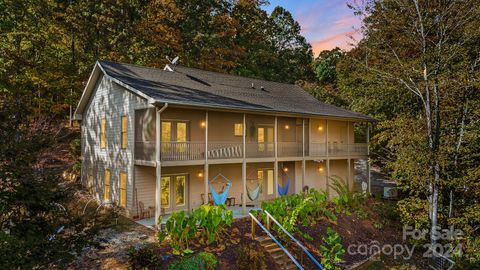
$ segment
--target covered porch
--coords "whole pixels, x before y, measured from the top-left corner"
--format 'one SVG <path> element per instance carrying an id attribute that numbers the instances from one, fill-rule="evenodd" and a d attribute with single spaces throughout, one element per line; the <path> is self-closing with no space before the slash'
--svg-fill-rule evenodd
<path id="1" fill-rule="evenodd" d="M 160 187 L 156 187 L 156 171 L 154 167 L 135 165 L 135 184 L 134 199 L 136 206 L 136 216 L 140 218 L 139 223 L 146 225 L 155 223 L 155 214 L 163 216 L 164 223 L 171 213 L 177 211 L 190 211 L 199 207 L 206 202 L 214 205 L 212 193 L 222 195 L 230 184 L 230 187 L 226 196 L 227 200 L 225 204 L 232 210 L 235 218 L 246 216 L 253 209 L 259 209 L 262 201 L 273 199 L 278 196 L 278 185 L 285 189 L 288 195 L 296 192 L 296 179 L 301 178 L 299 165 L 294 162 L 279 162 L 279 167 L 276 178 L 274 162 L 246 163 L 246 181 L 244 182 L 242 176 L 243 163 L 227 164 L 214 164 L 208 165 L 208 177 L 206 174 L 206 166 L 202 165 L 161 167 Z M 160 200 L 161 210 L 156 212 L 157 200 Z M 208 202 L 205 196 L 206 190 L 208 195 Z M 159 190 L 159 194 L 157 195 L 155 190 Z M 299 181 L 299 185 L 303 184 Z"/>

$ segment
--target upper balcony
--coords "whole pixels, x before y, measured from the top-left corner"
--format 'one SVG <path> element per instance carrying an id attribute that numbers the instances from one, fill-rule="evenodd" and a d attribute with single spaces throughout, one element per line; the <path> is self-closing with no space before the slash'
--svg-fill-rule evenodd
<path id="1" fill-rule="evenodd" d="M 317 158 L 351 156 L 365 156 L 367 152 L 367 143 L 354 143 L 353 134 L 353 123 L 334 121 L 328 124 L 325 120 L 305 119 L 290 117 L 277 117 L 276 121 L 274 116 L 246 114 L 245 119 L 246 128 L 243 128 L 244 119 L 242 113 L 225 112 L 207 112 L 199 110 L 169 108 L 161 114 L 161 128 L 160 161 L 184 161 L 223 160 L 259 159 L 286 158 L 299 159 L 306 157 Z M 155 161 L 155 114 L 153 110 L 138 110 L 135 117 L 135 160 L 148 161 Z M 245 139 L 242 131 L 245 130 Z M 326 134 L 329 126 L 328 137 Z"/>

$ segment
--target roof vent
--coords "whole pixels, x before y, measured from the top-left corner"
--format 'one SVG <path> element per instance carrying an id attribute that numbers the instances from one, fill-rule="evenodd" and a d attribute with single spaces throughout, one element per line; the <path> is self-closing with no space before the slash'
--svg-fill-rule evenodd
<path id="1" fill-rule="evenodd" d="M 264 87 L 265 86 L 261 86 L 261 90 L 264 91 L 266 91 Z"/>
<path id="2" fill-rule="evenodd" d="M 254 88 L 254 83 L 252 81 L 251 86 L 251 88 L 254 89 L 255 87 Z"/>
<path id="3" fill-rule="evenodd" d="M 172 61 L 167 55 L 166 58 L 170 63 L 173 67 L 173 68 L 168 64 L 165 65 L 164 70 L 167 71 L 173 72 L 177 62 L 178 62 L 179 58 L 177 55 Z"/>

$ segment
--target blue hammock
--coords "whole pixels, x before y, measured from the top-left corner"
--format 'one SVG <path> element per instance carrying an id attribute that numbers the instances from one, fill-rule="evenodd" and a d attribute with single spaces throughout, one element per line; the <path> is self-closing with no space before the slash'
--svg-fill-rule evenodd
<path id="1" fill-rule="evenodd" d="M 231 187 L 232 186 L 232 182 L 227 178 L 221 174 L 219 174 L 212 180 L 215 180 L 218 176 L 222 176 L 227 182 L 227 185 L 224 191 L 221 193 L 220 194 L 216 192 L 213 186 L 209 183 L 210 192 L 211 192 L 214 203 L 217 205 L 225 204 L 226 201 Z"/>
<path id="2" fill-rule="evenodd" d="M 278 193 L 282 196 L 287 195 L 289 188 L 290 183 L 291 181 L 289 177 L 287 184 L 283 187 L 279 184 L 277 184 L 278 186 Z"/>

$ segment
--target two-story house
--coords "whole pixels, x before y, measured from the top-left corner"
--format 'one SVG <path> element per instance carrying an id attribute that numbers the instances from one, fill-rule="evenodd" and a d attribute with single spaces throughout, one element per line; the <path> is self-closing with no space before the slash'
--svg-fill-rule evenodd
<path id="1" fill-rule="evenodd" d="M 228 204 L 239 208 L 245 212 L 249 206 L 281 195 L 278 193 L 299 193 L 306 187 L 322 190 L 329 190 L 329 176 L 337 175 L 352 184 L 354 175 L 354 160 L 368 158 L 368 141 L 355 142 L 354 126 L 360 124 L 365 127 L 374 120 L 370 117 L 320 102 L 298 86 L 248 78 L 177 66 L 164 69 L 151 68 L 98 60 L 91 74 L 75 113 L 75 118 L 81 121 L 82 160 L 82 180 L 99 201 L 114 202 L 125 208 L 128 216 L 137 216 L 145 209 L 151 209 L 156 219 L 160 214 L 180 210 L 190 210 L 210 201 L 212 189 L 220 194 L 226 190 L 227 183 L 231 184 L 228 194 Z M 246 197 L 247 192 L 257 193 Z"/>

